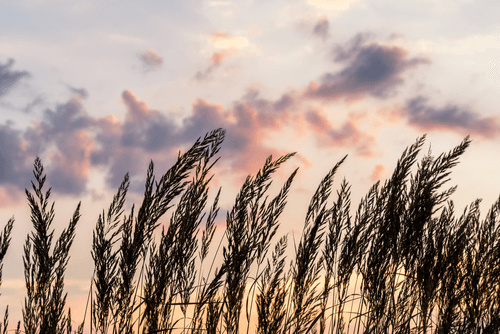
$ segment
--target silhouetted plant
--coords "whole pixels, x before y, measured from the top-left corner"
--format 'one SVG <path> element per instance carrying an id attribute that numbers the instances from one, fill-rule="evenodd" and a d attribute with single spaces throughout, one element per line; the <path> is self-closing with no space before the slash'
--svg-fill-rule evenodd
<path id="1" fill-rule="evenodd" d="M 372 186 L 355 211 L 351 206 L 350 186 L 346 180 L 342 181 L 335 200 L 331 202 L 334 177 L 346 158 L 341 159 L 321 181 L 307 209 L 303 231 L 290 264 L 286 265 L 288 237 L 284 235 L 272 246 L 297 168 L 292 172 L 276 196 L 269 200 L 268 191 L 276 170 L 295 154 L 288 154 L 274 160 L 270 156 L 256 175 L 247 177 L 226 217 L 226 227 L 207 272 L 203 271 L 214 238 L 221 188 L 217 192 L 212 204 L 208 205 L 210 174 L 225 134 L 225 130 L 217 129 L 198 139 L 159 180 L 155 181 L 153 161 L 149 164 L 143 201 L 136 214 L 134 205 L 126 216 L 123 209 L 130 179 L 127 173 L 108 209 L 99 216 L 93 233 L 92 254 L 94 270 L 91 282 L 88 325 L 85 312 L 82 323 L 75 332 L 72 327 L 71 310 L 65 311 L 64 274 L 80 214 L 78 206 L 68 227 L 52 247 L 53 233 L 50 228 L 54 215 L 53 203 L 49 208 L 50 189 L 43 194 L 45 179 L 40 159 L 35 160 L 33 194 L 26 190 L 34 231 L 27 238 L 23 256 L 27 291 L 23 311 L 23 325 L 26 333 L 82 333 L 86 325 L 92 333 L 256 333 L 423 333 L 499 333 L 500 326 L 500 197 L 484 219 L 480 219 L 479 200 L 473 201 L 457 219 L 451 197 L 456 187 L 443 190 L 452 169 L 470 144 L 468 136 L 456 148 L 435 158 L 430 152 L 417 164 L 417 157 L 425 141 L 424 135 L 403 152 L 391 177 L 382 185 L 378 182 Z M 0 285 L 3 258 L 8 247 L 13 223 L 11 218 L 0 235 Z M 169 223 L 156 235 L 161 219 L 172 207 Z M 8 307 L 0 331 L 6 334 L 8 323 Z M 220 268 L 213 265 L 221 248 L 222 252 Z M 20 333 L 20 321 L 15 333 Z"/>
<path id="2" fill-rule="evenodd" d="M 3 232 L 0 235 L 0 287 L 2 282 L 3 260 L 9 247 L 11 240 L 11 234 L 14 222 L 14 218 L 12 216 L 8 221 L 4 228 Z M 8 304 L 5 310 L 5 313 L 3 323 L 0 323 L 0 331 L 4 334 L 7 332 L 9 311 L 8 310 Z"/>
<path id="3" fill-rule="evenodd" d="M 64 309 L 67 294 L 63 294 L 64 286 L 64 274 L 69 258 L 69 251 L 75 236 L 75 229 L 80 216 L 80 203 L 79 203 L 67 228 L 63 230 L 59 238 L 52 248 L 54 231 L 50 229 L 55 215 L 53 202 L 49 208 L 50 187 L 44 195 L 42 191 L 46 178 L 43 174 L 43 167 L 38 157 L 35 161 L 34 174 L 37 184 L 31 182 L 35 197 L 26 189 L 26 193 L 31 211 L 31 219 L 34 230 L 27 238 L 24 248 L 23 262 L 27 294 L 23 309 L 23 318 L 25 333 L 29 334 L 42 333 L 63 333 L 69 329 L 68 325 L 70 318 L 70 312 L 66 317 Z"/>

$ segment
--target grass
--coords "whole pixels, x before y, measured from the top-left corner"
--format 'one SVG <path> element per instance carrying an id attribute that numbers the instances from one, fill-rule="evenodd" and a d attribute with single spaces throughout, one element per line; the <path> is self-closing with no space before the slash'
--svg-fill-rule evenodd
<path id="1" fill-rule="evenodd" d="M 356 210 L 351 210 L 350 185 L 344 179 L 333 197 L 333 179 L 346 158 L 338 162 L 321 181 L 309 204 L 304 223 L 303 233 L 294 250 L 295 257 L 286 265 L 287 236 L 276 237 L 280 217 L 297 170 L 291 174 L 276 196 L 269 198 L 268 192 L 274 172 L 295 154 L 289 154 L 274 160 L 270 156 L 256 175 L 247 177 L 227 215 L 223 240 L 213 245 L 220 189 L 213 203 L 207 203 L 212 170 L 226 131 L 218 129 L 198 139 L 159 180 L 155 180 L 153 161 L 147 170 L 144 198 L 137 210 L 134 205 L 126 215 L 123 208 L 129 184 L 127 173 L 108 209 L 99 216 L 93 233 L 92 254 L 94 269 L 87 307 L 80 326 L 72 328 L 71 311 L 65 307 L 64 276 L 80 213 L 80 203 L 67 227 L 55 241 L 51 224 L 54 218 L 53 203 L 49 202 L 50 190 L 43 192 L 45 178 L 41 161 L 36 158 L 31 192 L 26 190 L 33 228 L 26 240 L 23 257 L 26 287 L 22 324 L 18 323 L 16 333 L 83 333 L 84 328 L 92 333 L 322 333 L 500 333 L 500 200 L 495 203 L 484 219 L 480 219 L 479 200 L 474 201 L 458 215 L 450 198 L 456 187 L 445 188 L 452 169 L 471 142 L 468 137 L 450 152 L 434 157 L 429 153 L 416 163 L 426 136 L 420 138 L 403 152 L 392 175 L 384 184 L 376 183 L 360 202 Z M 11 217 L 0 236 L 0 265 L 9 246 L 14 220 Z M 0 331 L 6 334 L 8 325 L 8 306 Z M 161 225 L 159 220 L 169 212 L 169 224 Z M 216 259 L 220 260 L 220 267 L 214 265 Z M 209 261 L 210 249 L 215 256 Z"/>

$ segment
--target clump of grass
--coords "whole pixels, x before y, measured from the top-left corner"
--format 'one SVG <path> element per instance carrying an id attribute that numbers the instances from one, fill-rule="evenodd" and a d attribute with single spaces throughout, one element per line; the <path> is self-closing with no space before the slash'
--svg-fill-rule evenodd
<path id="1" fill-rule="evenodd" d="M 382 185 L 378 182 L 372 186 L 355 211 L 351 206 L 350 184 L 344 179 L 332 202 L 334 178 L 346 158 L 341 159 L 321 181 L 309 204 L 302 233 L 292 260 L 287 267 L 287 235 L 274 241 L 297 169 L 292 172 L 276 196 L 269 199 L 268 191 L 276 170 L 295 154 L 288 154 L 274 160 L 270 156 L 256 175 L 247 177 L 226 217 L 226 227 L 208 271 L 203 271 L 213 240 L 219 208 L 220 187 L 212 204 L 208 203 L 212 170 L 225 135 L 224 129 L 217 129 L 198 139 L 188 151 L 179 155 L 174 165 L 156 182 L 153 161 L 147 170 L 144 198 L 137 211 L 133 205 L 128 215 L 123 210 L 130 180 L 127 173 L 108 209 L 99 216 L 95 227 L 91 252 L 94 264 L 88 307 L 78 329 L 73 331 L 70 310 L 65 311 L 64 274 L 80 213 L 78 206 L 68 227 L 52 246 L 54 231 L 50 231 L 55 209 L 49 204 L 50 189 L 43 194 L 45 179 L 40 159 L 35 160 L 33 195 L 26 190 L 34 230 L 27 239 L 23 255 L 27 293 L 23 310 L 23 324 L 25 333 L 82 333 L 85 327 L 92 333 L 275 333 L 279 334 L 298 333 L 499 333 L 500 326 L 500 197 L 484 219 L 480 219 L 479 200 L 475 200 L 457 218 L 451 196 L 457 187 L 442 189 L 448 181 L 451 171 L 470 144 L 468 136 L 454 149 L 435 158 L 430 152 L 417 164 L 417 158 L 425 141 L 424 135 L 403 152 L 391 177 Z M 9 244 L 13 222 L 11 218 L 0 236 L 0 284 L 2 261 Z M 8 323 L 8 307 L 0 331 L 6 334 Z M 171 209 L 169 223 L 163 225 L 160 221 Z M 220 255 L 222 263 L 214 269 L 214 261 Z M 20 333 L 20 321 L 15 332 Z"/>
<path id="2" fill-rule="evenodd" d="M 14 222 L 14 216 L 8 220 L 8 221 L 4 228 L 2 233 L 0 233 L 0 287 L 2 282 L 3 260 L 9 247 L 11 240 L 11 234 Z M 9 323 L 8 319 L 9 315 L 8 306 L 7 304 L 5 311 L 4 320 L 3 318 L 3 323 L 0 323 L 0 331 L 4 334 L 7 332 L 8 324 Z"/>
<path id="3" fill-rule="evenodd" d="M 70 310 L 66 315 L 64 310 L 67 294 L 64 294 L 64 274 L 69 258 L 69 251 L 75 236 L 75 229 L 80 216 L 80 203 L 79 203 L 67 228 L 63 230 L 59 238 L 52 247 L 54 232 L 51 227 L 55 214 L 53 202 L 50 206 L 49 199 L 51 192 L 50 188 L 43 194 L 42 189 L 46 180 L 40 159 L 36 158 L 34 172 L 36 184 L 32 182 L 32 186 L 35 196 L 26 189 L 26 194 L 29 203 L 34 231 L 27 237 L 24 248 L 23 262 L 27 294 L 22 312 L 25 333 L 29 334 L 42 333 L 63 333 L 71 330 L 71 321 Z"/>

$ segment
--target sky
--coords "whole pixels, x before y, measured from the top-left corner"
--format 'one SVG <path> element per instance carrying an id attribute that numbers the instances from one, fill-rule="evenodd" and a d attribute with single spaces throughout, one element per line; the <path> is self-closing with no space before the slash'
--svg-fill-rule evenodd
<path id="1" fill-rule="evenodd" d="M 452 198 L 459 212 L 476 198 L 482 198 L 483 216 L 500 194 L 500 98 L 500 24 L 498 20 L 500 2 L 489 0 L 424 0 L 400 2 L 385 0 L 259 0 L 219 1 L 197 0 L 176 1 L 88 0 L 6 0 L 0 10 L 0 227 L 15 216 L 11 246 L 4 261 L 0 313 L 8 303 L 12 324 L 20 320 L 25 293 L 21 249 L 31 228 L 25 190 L 31 186 L 33 163 L 37 155 L 42 160 L 56 205 L 55 236 L 67 225 L 78 202 L 82 201 L 82 212 L 67 271 L 66 290 L 74 319 L 81 319 L 92 272 L 90 249 L 92 232 L 100 212 L 107 207 L 127 171 L 132 176 L 127 206 L 140 203 L 148 164 L 152 159 L 159 177 L 173 164 L 180 149 L 184 151 L 199 137 L 220 126 L 227 131 L 216 168 L 210 199 L 222 185 L 219 237 L 224 225 L 224 218 L 247 174 L 255 174 L 270 154 L 275 158 L 292 151 L 298 153 L 277 172 L 271 195 L 295 168 L 299 167 L 279 233 L 300 233 L 309 200 L 323 176 L 345 155 L 349 155 L 336 176 L 336 188 L 344 177 L 352 186 L 352 202 L 355 207 L 374 182 L 389 178 L 400 154 L 421 135 L 428 134 L 423 150 L 434 155 L 451 150 L 469 134 L 473 141 L 452 174 L 449 186 L 459 185 Z"/>

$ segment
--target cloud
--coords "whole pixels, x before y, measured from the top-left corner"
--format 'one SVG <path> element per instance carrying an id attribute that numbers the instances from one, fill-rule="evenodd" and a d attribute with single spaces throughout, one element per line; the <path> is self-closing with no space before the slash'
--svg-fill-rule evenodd
<path id="1" fill-rule="evenodd" d="M 148 105 L 144 102 L 139 100 L 132 91 L 127 90 L 122 93 L 122 98 L 126 106 L 127 110 L 126 120 L 122 127 L 121 144 L 125 147 L 141 147 L 147 152 L 154 152 L 163 148 L 168 143 L 176 142 L 174 135 L 176 131 L 176 127 L 173 122 L 166 118 L 163 114 L 158 111 L 149 109 Z"/>
<path id="2" fill-rule="evenodd" d="M 0 185 L 14 185 L 22 189 L 29 186 L 29 177 L 31 169 L 27 159 L 29 155 L 27 151 L 26 143 L 22 137 L 22 132 L 11 128 L 9 125 L 0 125 Z"/>
<path id="3" fill-rule="evenodd" d="M 227 34 L 223 32 L 216 32 L 210 36 L 209 40 L 214 47 L 220 49 L 242 49 L 250 46 L 250 42 L 247 38 L 240 36 L 234 36 Z"/>
<path id="4" fill-rule="evenodd" d="M 305 128 L 312 132 L 319 144 L 331 147 L 354 147 L 357 155 L 366 156 L 371 155 L 374 147 L 374 138 L 359 129 L 358 120 L 353 117 L 334 126 L 327 122 L 322 123 L 327 125 L 320 131 L 316 128 L 322 121 L 315 121 L 311 113 L 306 121 L 302 115 L 303 105 L 298 92 L 287 92 L 275 100 L 262 97 L 257 89 L 251 88 L 228 108 L 202 99 L 197 99 L 192 105 L 192 114 L 183 119 L 181 126 L 176 124 L 159 111 L 152 110 L 131 91 L 124 91 L 122 96 L 127 112 L 124 122 L 119 122 L 111 117 L 96 120 L 101 131 L 95 138 L 97 145 L 102 149 L 94 150 L 91 157 L 94 164 L 110 164 L 109 185 L 117 186 L 127 171 L 134 173 L 142 172 L 139 161 L 147 162 L 154 153 L 162 157 L 160 163 L 173 162 L 179 147 L 187 147 L 199 136 L 216 128 L 222 127 L 226 129 L 226 138 L 222 145 L 221 154 L 225 155 L 224 163 L 235 175 L 246 175 L 255 172 L 269 155 L 277 156 L 288 153 L 268 145 L 267 140 L 285 127 L 290 127 L 298 133 L 304 123 L 309 125 Z"/>
<path id="5" fill-rule="evenodd" d="M 181 141 L 177 135 L 178 128 L 172 121 L 159 111 L 151 109 L 130 90 L 125 90 L 122 94 L 122 100 L 127 110 L 124 121 L 120 122 L 113 115 L 94 120 L 97 131 L 95 138 L 97 148 L 90 153 L 90 161 L 93 166 L 109 166 L 109 171 L 106 179 L 109 186 L 116 187 L 122 182 L 125 173 L 129 172 L 131 176 L 143 173 L 144 169 L 151 157 L 158 153 L 166 153 L 167 157 L 171 157 L 171 148 L 177 146 Z M 143 180 L 137 183 L 131 182 L 131 191 L 142 191 Z"/>
<path id="6" fill-rule="evenodd" d="M 54 110 L 48 109 L 45 110 L 42 123 L 39 129 L 39 135 L 43 136 L 46 141 L 58 140 L 74 132 L 88 128 L 92 122 L 92 118 L 85 113 L 83 103 L 86 98 L 86 94 L 76 93 L 65 103 L 58 104 Z"/>
<path id="7" fill-rule="evenodd" d="M 374 183 L 375 182 L 381 179 L 381 178 L 386 171 L 386 167 L 385 166 L 381 164 L 377 164 L 374 168 L 371 175 L 371 179 Z"/>
<path id="8" fill-rule="evenodd" d="M 255 173 L 269 155 L 276 157 L 289 152 L 274 147 L 268 141 L 286 127 L 299 135 L 309 132 L 316 138 L 319 146 L 336 147 L 353 147 L 358 155 L 369 156 L 373 150 L 374 139 L 359 129 L 360 119 L 348 115 L 347 121 L 338 121 L 333 125 L 320 109 L 311 109 L 301 92 L 289 91 L 274 99 L 262 97 L 258 89 L 252 88 L 228 107 L 197 98 L 192 105 L 192 113 L 184 118 L 180 124 L 171 119 L 168 114 L 151 108 L 130 90 L 123 91 L 121 98 L 126 109 L 123 122 L 112 115 L 101 117 L 93 117 L 86 112 L 84 104 L 88 96 L 86 89 L 68 87 L 72 94 L 70 99 L 44 111 L 40 122 L 34 122 L 24 131 L 14 130 L 7 125 L 0 127 L 0 135 L 5 137 L 0 143 L 2 158 L 0 184 L 4 190 L 7 185 L 20 189 L 25 188 L 31 176 L 32 163 L 35 156 L 41 156 L 54 191 L 62 194 L 77 196 L 84 194 L 92 194 L 93 189 L 87 189 L 91 168 L 102 168 L 107 171 L 106 184 L 115 189 L 128 171 L 132 180 L 130 190 L 134 192 L 143 192 L 144 170 L 153 158 L 158 170 L 167 170 L 175 160 L 179 149 L 190 147 L 196 138 L 216 128 L 222 127 L 227 130 L 221 153 L 225 158 L 222 163 L 225 171 L 238 178 Z M 224 62 L 227 53 L 213 53 L 210 59 L 211 65 L 217 66 Z M 307 165 L 307 159 L 299 157 L 300 162 Z"/>
<path id="9" fill-rule="evenodd" d="M 25 198 L 25 193 L 21 191 L 18 187 L 16 187 L 9 185 L 1 185 L 0 188 L 0 208 L 6 208 L 10 207 L 15 206 L 23 202 Z"/>
<path id="10" fill-rule="evenodd" d="M 210 59 L 210 62 L 215 66 L 220 66 L 223 60 L 233 54 L 235 53 L 230 50 L 222 50 L 224 51 L 214 52 L 212 55 Z"/>
<path id="11" fill-rule="evenodd" d="M 224 163 L 236 174 L 245 176 L 256 171 L 270 153 L 275 156 L 286 153 L 266 146 L 263 141 L 268 137 L 269 132 L 280 128 L 281 124 L 286 118 L 287 113 L 282 110 L 278 113 L 274 106 L 283 107 L 288 99 L 283 97 L 280 104 L 261 99 L 256 92 L 249 94 L 234 103 L 233 107 L 225 109 L 220 105 L 211 103 L 202 99 L 197 99 L 192 106 L 192 114 L 184 119 L 181 125 L 177 125 L 160 112 L 152 109 L 131 91 L 126 90 L 122 94 L 122 100 L 128 110 L 123 123 L 110 116 L 93 121 L 99 132 L 94 138 L 97 148 L 90 153 L 90 160 L 93 166 L 109 166 L 107 178 L 108 186 L 117 187 L 127 171 L 132 176 L 142 173 L 149 160 L 156 155 L 155 164 L 161 168 L 174 163 L 179 147 L 189 147 L 199 136 L 221 126 L 227 130 L 221 153 L 225 156 Z M 143 181 L 135 186 L 131 185 L 131 190 L 142 191 Z"/>
<path id="12" fill-rule="evenodd" d="M 235 53 L 235 49 L 224 49 L 213 53 L 209 60 L 209 65 L 204 71 L 199 71 L 195 74 L 194 79 L 199 82 L 206 81 L 212 79 L 213 72 L 221 66 L 223 60 L 231 56 Z"/>
<path id="13" fill-rule="evenodd" d="M 358 1 L 356 0 L 308 0 L 307 3 L 312 6 L 316 7 L 321 10 L 334 11 L 343 11 L 349 9 L 349 8 L 353 2 L 354 3 Z"/>
<path id="14" fill-rule="evenodd" d="M 283 118 L 272 116 L 272 109 L 265 110 L 266 107 L 259 103 L 258 92 L 251 90 L 241 100 L 235 101 L 233 107 L 225 110 L 219 105 L 210 103 L 199 98 L 193 105 L 193 115 L 184 120 L 181 138 L 193 137 L 197 134 L 204 133 L 218 127 L 224 127 L 226 131 L 226 138 L 223 144 L 221 153 L 227 156 L 226 162 L 230 165 L 231 169 L 237 173 L 246 175 L 256 171 L 271 153 L 275 156 L 287 153 L 271 148 L 264 144 L 265 139 L 269 136 L 270 132 L 279 129 Z M 269 103 L 271 109 L 273 104 Z"/>
<path id="15" fill-rule="evenodd" d="M 365 45 L 367 35 L 357 35 L 354 39 L 347 43 L 347 47 L 336 46 L 333 51 L 334 61 L 347 64 L 344 69 L 336 73 L 328 73 L 323 76 L 320 84 L 312 82 L 305 91 L 305 97 L 329 101 L 336 101 L 340 99 L 353 100 L 369 95 L 382 99 L 387 98 L 392 91 L 404 82 L 402 76 L 403 72 L 420 64 L 429 64 L 430 60 L 423 58 L 416 58 L 406 59 L 407 53 L 403 48 L 395 46 L 386 46 L 375 43 Z"/>
<path id="16" fill-rule="evenodd" d="M 473 134 L 486 138 L 492 138 L 497 137 L 500 133 L 500 119 L 497 117 L 482 117 L 476 113 L 455 105 L 448 105 L 442 108 L 435 108 L 428 105 L 428 98 L 421 96 L 417 96 L 407 102 L 401 113 L 408 119 L 409 124 L 419 129 L 427 131 L 430 130 L 446 130 L 455 131 L 464 135 Z"/>
<path id="17" fill-rule="evenodd" d="M 88 94 L 89 95 L 87 90 L 83 88 L 77 88 L 72 86 L 68 86 L 68 90 L 69 89 L 71 93 L 76 94 L 74 95 L 79 96 L 84 99 L 88 98 Z"/>
<path id="18" fill-rule="evenodd" d="M 163 62 L 163 58 L 159 55 L 153 50 L 151 49 L 147 49 L 149 50 L 145 50 L 139 55 L 139 59 L 141 60 L 143 67 L 144 71 L 147 72 L 159 69 L 162 66 Z"/>
<path id="19" fill-rule="evenodd" d="M 313 28 L 313 35 L 319 37 L 324 40 L 325 40 L 330 36 L 329 27 L 329 22 L 327 18 L 325 17 L 321 17 L 317 22 Z"/>
<path id="20" fill-rule="evenodd" d="M 205 82 L 211 80 L 215 71 L 220 68 L 224 60 L 234 55 L 242 49 L 246 49 L 252 52 L 258 50 L 255 45 L 251 44 L 246 37 L 229 35 L 223 32 L 217 32 L 209 36 L 209 49 L 217 49 L 213 52 L 208 60 L 209 64 L 205 69 L 197 71 L 193 79 L 199 82 Z M 207 53 L 207 50 L 202 51 Z"/>
<path id="21" fill-rule="evenodd" d="M 20 107 L 13 104 L 7 101 L 0 101 L 0 107 L 7 109 L 23 112 L 23 113 L 28 114 L 32 113 L 33 109 L 37 107 L 42 106 L 44 102 L 44 99 L 40 96 L 36 96 L 38 97 L 33 98 L 33 100 Z"/>
<path id="22" fill-rule="evenodd" d="M 90 154 L 94 147 L 94 143 L 89 132 L 94 125 L 94 119 L 86 114 L 83 104 L 87 94 L 84 89 L 71 89 L 74 94 L 66 103 L 58 104 L 54 110 L 48 109 L 44 111 L 43 121 L 27 129 L 23 136 L 27 143 L 27 150 L 31 156 L 43 154 L 49 156 L 42 163 L 48 165 L 47 174 L 54 191 L 68 195 L 79 195 L 85 191 L 89 174 L 90 162 Z"/>
<path id="23" fill-rule="evenodd" d="M 22 78 L 28 77 L 31 75 L 26 71 L 15 71 L 10 69 L 14 63 L 14 59 L 8 59 L 7 63 L 3 64 L 0 63 L 0 98 L 6 95 Z"/>
<path id="24" fill-rule="evenodd" d="M 348 120 L 336 127 L 332 125 L 325 115 L 323 110 L 315 109 L 305 113 L 303 117 L 305 122 L 316 137 L 317 145 L 320 147 L 345 147 L 354 148 L 357 155 L 366 157 L 372 155 L 375 147 L 375 138 L 361 130 L 360 130 L 355 118 L 351 116 Z"/>
<path id="25" fill-rule="evenodd" d="M 66 135 L 64 140 L 57 140 L 57 151 L 53 151 L 50 155 L 51 168 L 48 173 L 48 177 L 51 181 L 51 186 L 60 193 L 64 194 L 77 196 L 85 192 L 91 166 L 89 158 L 94 146 L 94 142 L 89 133 L 82 130 Z"/>

